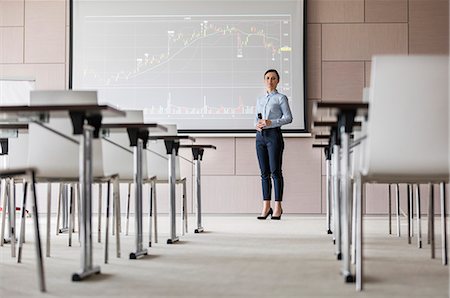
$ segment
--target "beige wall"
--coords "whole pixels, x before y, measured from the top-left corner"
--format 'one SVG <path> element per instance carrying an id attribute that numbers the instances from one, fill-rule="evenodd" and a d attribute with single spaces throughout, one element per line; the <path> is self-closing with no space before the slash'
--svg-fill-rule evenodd
<path id="1" fill-rule="evenodd" d="M 448 54 L 448 0 L 307 0 L 307 99 L 309 110 L 312 102 L 319 100 L 328 101 L 339 100 L 360 101 L 363 87 L 368 85 L 372 55 L 386 53 L 411 54 Z M 65 0 L 0 0 L 0 76 L 35 76 L 37 89 L 67 89 L 67 6 Z M 216 144 L 219 150 L 206 152 L 203 166 L 203 203 L 205 212 L 257 212 L 260 204 L 260 187 L 253 138 L 200 138 L 198 142 Z M 285 211 L 295 213 L 323 213 L 325 209 L 323 198 L 324 167 L 322 163 L 322 152 L 311 148 L 312 138 L 287 138 L 284 160 L 285 186 Z M 386 212 L 387 186 L 369 186 L 366 208 L 369 213 Z M 182 165 L 183 173 L 189 177 L 188 182 L 189 198 L 192 206 L 192 166 L 183 160 Z M 181 154 L 190 158 L 190 153 L 185 151 Z M 422 191 L 426 195 L 427 188 L 423 186 Z M 163 197 L 164 190 L 159 197 Z M 161 202 L 163 210 L 165 204 Z"/>

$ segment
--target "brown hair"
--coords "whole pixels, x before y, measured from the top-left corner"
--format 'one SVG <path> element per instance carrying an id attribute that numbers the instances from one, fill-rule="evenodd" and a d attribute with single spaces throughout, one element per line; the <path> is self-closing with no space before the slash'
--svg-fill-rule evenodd
<path id="1" fill-rule="evenodd" d="M 276 72 L 278 71 L 274 69 L 270 69 L 268 70 L 264 73 L 264 77 L 265 79 L 265 75 L 269 73 L 275 73 L 277 76 L 278 80 L 280 80 L 280 77 L 278 72 Z"/>

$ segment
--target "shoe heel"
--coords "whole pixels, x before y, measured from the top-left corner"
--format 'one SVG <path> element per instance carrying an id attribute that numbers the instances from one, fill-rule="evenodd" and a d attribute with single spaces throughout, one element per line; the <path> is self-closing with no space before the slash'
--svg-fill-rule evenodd
<path id="1" fill-rule="evenodd" d="M 263 220 L 267 219 L 268 216 L 273 214 L 273 211 L 271 207 L 268 212 L 265 216 L 258 216 L 257 219 L 259 220 Z"/>

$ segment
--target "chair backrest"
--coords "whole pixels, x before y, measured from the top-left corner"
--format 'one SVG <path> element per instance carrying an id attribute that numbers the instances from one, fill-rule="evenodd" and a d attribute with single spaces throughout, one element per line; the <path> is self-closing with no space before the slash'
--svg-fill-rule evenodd
<path id="1" fill-rule="evenodd" d="M 28 153 L 28 166 L 37 168 L 40 177 L 55 178 L 75 178 L 79 176 L 79 145 L 37 124 L 30 123 L 29 128 Z M 31 91 L 30 101 L 30 105 L 46 105 L 50 104 L 71 105 L 97 104 L 97 100 L 96 91 L 49 90 L 41 91 Z M 80 142 L 82 138 L 73 135 L 72 124 L 70 118 L 51 118 L 45 125 L 67 136 Z M 98 139 L 93 139 L 93 177 L 100 177 L 104 176 L 102 155 L 102 142 Z"/>
<path id="2" fill-rule="evenodd" d="M 448 179 L 449 168 L 448 125 L 448 57 L 444 56 L 379 56 L 373 58 L 369 99 L 369 116 L 367 126 L 367 137 L 362 174 L 370 176 L 381 176 L 405 178 L 421 177 L 425 179 Z"/>
<path id="3" fill-rule="evenodd" d="M 0 77 L 0 106 L 17 105 L 29 105 L 30 101 L 30 91 L 35 88 L 35 80 L 32 78 L 4 77 Z M 28 131 L 19 131 L 17 138 L 9 138 L 9 151 L 7 156 L 3 156 L 5 163 L 0 166 L 0 168 L 6 166 L 6 168 L 25 168 L 27 164 L 28 136 Z"/>
<path id="4" fill-rule="evenodd" d="M 39 105 L 59 104 L 62 105 L 78 105 L 97 104 L 97 91 L 67 90 L 36 90 L 30 92 L 30 105 L 34 106 Z"/>
<path id="5" fill-rule="evenodd" d="M 158 180 L 168 180 L 168 157 L 165 146 L 164 141 L 160 140 L 155 141 L 149 141 L 147 146 L 148 150 L 147 158 L 148 170 L 149 176 L 156 176 Z M 167 132 L 154 133 L 151 135 L 177 135 L 177 126 L 173 124 L 162 124 L 168 128 Z M 175 165 L 176 171 L 176 179 L 181 179 L 179 157 L 177 156 Z"/>
<path id="6" fill-rule="evenodd" d="M 0 105 L 4 106 L 13 105 L 28 105 L 30 101 L 30 91 L 35 89 L 35 79 L 31 78 L 17 78 L 9 77 L 11 78 L 0 77 Z"/>
<path id="7" fill-rule="evenodd" d="M 134 171 L 133 154 L 133 149 L 130 145 L 128 135 L 125 131 L 117 132 L 112 131 L 108 137 L 105 138 L 108 140 L 103 140 L 103 162 L 106 175 L 119 174 L 120 179 L 133 180 Z M 143 123 L 143 112 L 136 110 L 128 110 L 125 117 L 105 118 L 103 122 L 106 123 Z M 148 178 L 147 169 L 147 151 L 143 150 L 143 177 Z M 116 145 L 113 144 L 108 141 L 114 142 Z M 118 147 L 117 145 L 124 147 L 122 148 Z M 131 151 L 124 150 L 126 149 Z"/>
<path id="8" fill-rule="evenodd" d="M 104 118 L 102 122 L 105 123 L 144 123 L 144 120 L 143 111 L 139 110 L 126 110 L 125 113 L 126 113 L 125 117 L 108 117 Z"/>

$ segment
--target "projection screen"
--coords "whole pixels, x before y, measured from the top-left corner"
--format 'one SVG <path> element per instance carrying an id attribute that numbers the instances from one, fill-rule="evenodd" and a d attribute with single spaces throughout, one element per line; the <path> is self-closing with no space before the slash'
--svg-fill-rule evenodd
<path id="1" fill-rule="evenodd" d="M 304 41 L 304 0 L 247 0 L 235 1 L 221 0 L 195 1 L 191 0 L 177 1 L 91 0 L 87 1 L 73 0 L 73 38 L 72 89 L 99 90 L 100 102 L 108 103 L 123 109 L 144 110 L 146 122 L 176 123 L 181 131 L 236 132 L 253 131 L 256 97 L 265 93 L 263 79 L 264 72 L 268 69 L 277 69 L 281 76 L 277 91 L 287 95 L 294 118 L 293 123 L 284 127 L 285 131 L 300 132 L 305 130 Z"/>

